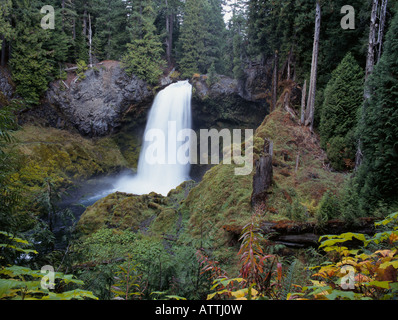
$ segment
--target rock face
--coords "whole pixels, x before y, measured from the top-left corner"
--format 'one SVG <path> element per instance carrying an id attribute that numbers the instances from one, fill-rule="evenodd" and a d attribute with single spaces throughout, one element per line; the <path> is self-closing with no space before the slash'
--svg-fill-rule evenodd
<path id="1" fill-rule="evenodd" d="M 249 94 L 242 88 L 243 84 L 236 80 L 225 76 L 219 75 L 217 81 L 211 85 L 207 84 L 207 76 L 201 76 L 193 79 L 192 84 L 194 88 L 192 102 L 194 125 L 195 129 L 218 128 L 251 128 L 255 129 L 261 122 L 268 112 L 268 105 L 265 99 Z"/>
<path id="2" fill-rule="evenodd" d="M 147 115 L 157 91 L 176 80 L 169 77 L 162 78 L 159 87 L 153 88 L 145 82 L 134 76 L 128 77 L 118 61 L 104 61 L 102 65 L 98 65 L 94 68 L 86 71 L 84 79 L 76 80 L 76 74 L 69 72 L 66 82 L 58 81 L 51 83 L 40 105 L 32 109 L 24 110 L 20 118 L 20 125 L 33 120 L 33 122 L 62 129 L 73 129 L 85 136 L 94 137 L 101 137 L 115 132 L 119 132 L 121 128 L 129 127 L 129 132 L 140 135 L 145 127 Z M 192 79 L 193 91 L 192 103 L 194 126 L 194 130 L 214 128 L 218 129 L 227 128 L 254 129 L 258 127 L 268 112 L 267 91 L 270 84 L 266 67 L 257 66 L 247 70 L 245 81 L 238 81 L 222 75 L 217 76 L 218 80 L 209 86 L 206 76 L 200 76 Z"/>
<path id="3" fill-rule="evenodd" d="M 52 84 L 46 94 L 46 102 L 54 109 L 63 116 L 64 120 L 72 124 L 81 134 L 91 136 L 103 136 L 113 132 L 120 125 L 123 114 L 133 107 L 142 104 L 146 104 L 150 103 L 154 95 L 150 87 L 143 81 L 134 76 L 128 77 L 121 68 L 120 63 L 116 62 L 110 65 L 97 67 L 96 69 L 91 69 L 85 73 L 85 79 L 79 82 L 72 83 L 68 89 L 65 85 Z"/>
<path id="4" fill-rule="evenodd" d="M 11 99 L 14 94 L 14 89 L 10 82 L 11 82 L 11 77 L 8 71 L 2 68 L 0 68 L 0 106 L 3 104 L 7 103 L 7 101 Z"/>

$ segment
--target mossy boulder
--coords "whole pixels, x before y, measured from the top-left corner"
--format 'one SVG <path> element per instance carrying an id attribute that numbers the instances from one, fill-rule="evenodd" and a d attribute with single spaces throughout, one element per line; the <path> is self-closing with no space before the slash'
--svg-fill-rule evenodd
<path id="1" fill-rule="evenodd" d="M 82 138 L 79 134 L 53 128 L 27 125 L 14 133 L 16 141 L 12 146 L 13 152 L 18 155 L 18 171 L 12 175 L 13 187 L 21 190 L 26 195 L 20 205 L 27 208 L 20 210 L 33 210 L 35 198 L 44 191 L 46 182 L 50 182 L 56 193 L 61 190 L 66 190 L 87 179 L 101 175 L 106 175 L 120 171 L 129 166 L 116 144 L 110 137 L 95 139 Z"/>
<path id="2" fill-rule="evenodd" d="M 156 193 L 151 193 L 147 195 L 137 195 L 118 192 L 107 196 L 86 209 L 79 221 L 78 226 L 80 231 L 87 235 L 91 234 L 102 228 L 112 228 L 120 230 L 131 230 L 135 232 L 146 233 L 152 236 L 159 237 L 166 234 L 176 234 L 182 227 L 182 216 L 180 210 L 181 202 L 196 183 L 192 181 L 186 181 L 177 188 L 173 190 L 165 197 Z"/>
<path id="3" fill-rule="evenodd" d="M 43 177 L 53 176 L 67 180 L 72 180 L 86 179 L 93 176 L 118 171 L 123 168 L 127 167 L 127 162 L 121 153 L 115 142 L 110 137 L 93 140 L 85 138 L 73 133 L 67 131 L 49 128 L 27 125 L 15 133 L 16 143 L 14 147 L 24 158 L 24 166 L 21 170 L 29 170 L 31 168 L 39 167 Z"/>
<path id="4" fill-rule="evenodd" d="M 141 196 L 123 193 L 118 192 L 110 195 L 89 207 L 82 216 L 79 222 L 79 228 L 83 233 L 90 234 L 106 226 L 122 230 L 129 229 L 135 231 L 147 229 L 152 221 L 160 214 L 167 203 L 167 199 L 164 197 L 155 193 Z"/>

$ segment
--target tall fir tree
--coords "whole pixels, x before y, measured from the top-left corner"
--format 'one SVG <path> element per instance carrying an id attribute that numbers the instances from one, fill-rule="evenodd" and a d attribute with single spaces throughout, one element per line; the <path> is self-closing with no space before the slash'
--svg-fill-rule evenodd
<path id="1" fill-rule="evenodd" d="M 383 53 L 380 60 L 366 84 L 371 97 L 365 101 L 365 105 L 362 109 L 358 131 L 362 145 L 363 161 L 358 170 L 356 179 L 362 212 L 369 213 L 377 207 L 381 200 L 390 205 L 398 202 L 397 189 L 398 181 L 398 92 L 398 8 L 396 5 L 395 14 L 387 34 Z"/>
<path id="2" fill-rule="evenodd" d="M 126 5 L 123 0 L 95 0 L 95 12 L 97 17 L 95 23 L 95 33 L 93 40 L 94 51 L 98 60 L 120 60 L 125 50 L 128 38 L 127 27 L 127 14 Z"/>
<path id="3" fill-rule="evenodd" d="M 47 89 L 53 70 L 50 58 L 54 53 L 45 49 L 44 43 L 50 39 L 50 31 L 42 29 L 40 26 L 41 19 L 40 10 L 42 3 L 38 1 L 32 3 L 22 2 L 13 5 L 13 19 L 15 36 L 12 42 L 12 54 L 9 63 L 11 70 L 13 79 L 16 85 L 16 93 L 25 99 L 26 103 L 34 105 L 38 104 L 42 93 Z"/>
<path id="4" fill-rule="evenodd" d="M 158 80 L 163 71 L 162 72 L 162 67 L 166 64 L 162 58 L 163 51 L 162 44 L 160 40 L 160 36 L 156 33 L 156 28 L 154 24 L 156 16 L 153 7 L 153 2 L 150 0 L 141 0 L 138 5 L 132 8 L 133 16 L 132 14 L 130 24 L 131 42 L 127 44 L 127 51 L 122 60 L 124 68 L 128 74 L 134 74 L 140 78 L 150 83 L 155 84 Z"/>
<path id="5" fill-rule="evenodd" d="M 222 60 L 224 43 L 225 27 L 222 16 L 222 6 L 220 0 L 187 0 L 185 4 L 185 8 L 181 30 L 181 35 L 179 39 L 179 47 L 180 55 L 179 62 L 180 68 L 184 77 L 190 77 L 195 73 L 207 73 L 213 62 L 218 73 L 223 70 Z"/>
<path id="6" fill-rule="evenodd" d="M 167 62 L 169 66 L 175 66 L 175 54 L 176 44 L 178 40 L 180 29 L 179 17 L 181 16 L 184 4 L 184 0 L 155 0 L 155 10 L 157 13 L 157 17 L 155 23 L 158 32 L 162 37 L 162 41 L 164 45 L 165 49 L 165 53 Z"/>
<path id="7" fill-rule="evenodd" d="M 10 16 L 12 5 L 12 4 L 11 0 L 3 0 L 0 9 L 0 44 L 1 56 L 0 63 L 3 68 L 5 64 L 6 46 L 6 40 L 10 39 L 12 33 L 12 29 L 10 21 Z"/>
<path id="8" fill-rule="evenodd" d="M 195 73 L 206 72 L 201 67 L 205 62 L 205 44 L 204 37 L 206 36 L 204 27 L 205 25 L 204 8 L 206 0 L 186 0 L 181 33 L 179 41 L 180 47 L 180 54 L 179 63 L 183 78 L 184 77 L 190 77 Z"/>
<path id="9" fill-rule="evenodd" d="M 225 38 L 226 34 L 226 28 L 223 16 L 222 0 L 208 0 L 205 4 L 205 9 L 206 25 L 205 50 L 205 54 L 207 58 L 205 63 L 203 67 L 207 72 L 214 62 L 216 71 L 223 74 L 225 70 L 225 66 L 223 58 L 223 52 L 225 48 L 226 44 Z"/>
<path id="10" fill-rule="evenodd" d="M 227 69 L 235 79 L 243 79 L 244 77 L 245 60 L 247 59 L 247 52 L 245 44 L 247 40 L 247 27 L 246 8 L 246 4 L 241 0 L 239 0 L 232 5 L 232 15 L 230 21 L 228 22 L 227 41 L 227 49 L 225 50 L 225 54 L 227 58 L 228 65 Z"/>
<path id="11" fill-rule="evenodd" d="M 348 53 L 341 62 L 337 69 L 332 73 L 332 77 L 325 90 L 324 97 L 324 102 L 322 106 L 321 113 L 320 128 L 321 146 L 327 150 L 328 157 L 335 169 L 340 170 L 351 168 L 355 155 L 355 145 L 354 132 L 357 122 L 357 115 L 362 102 L 364 73 L 352 54 Z"/>

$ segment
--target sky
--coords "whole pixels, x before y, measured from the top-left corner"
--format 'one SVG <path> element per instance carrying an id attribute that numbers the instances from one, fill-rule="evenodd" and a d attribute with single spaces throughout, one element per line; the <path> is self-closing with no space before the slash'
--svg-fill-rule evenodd
<path id="1" fill-rule="evenodd" d="M 236 0 L 226 0 L 226 5 L 222 6 L 224 7 L 225 14 L 224 12 L 224 19 L 225 23 L 229 23 L 228 22 L 232 16 L 232 11 L 230 5 L 231 4 L 236 2 Z"/>

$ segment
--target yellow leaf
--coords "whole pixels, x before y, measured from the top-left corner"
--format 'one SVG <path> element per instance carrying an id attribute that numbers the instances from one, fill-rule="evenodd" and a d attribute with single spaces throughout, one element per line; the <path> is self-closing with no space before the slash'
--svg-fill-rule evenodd
<path id="1" fill-rule="evenodd" d="M 242 289 L 234 292 L 231 292 L 231 295 L 236 298 L 241 298 L 245 296 L 248 292 L 248 290 L 246 289 Z"/>
<path id="2" fill-rule="evenodd" d="M 378 253 L 384 257 L 393 257 L 395 253 L 396 252 L 392 252 L 391 250 L 380 250 L 375 252 L 376 254 Z"/>
<path id="3" fill-rule="evenodd" d="M 392 266 L 396 269 L 398 269 L 398 260 L 393 260 L 395 261 L 388 261 L 383 263 L 378 267 L 381 269 L 385 269 L 390 266 Z"/>
<path id="4" fill-rule="evenodd" d="M 210 294 L 207 296 L 207 300 L 211 300 L 213 298 L 218 294 L 220 294 L 220 295 L 224 293 L 229 293 L 231 292 L 227 289 L 224 290 L 215 292 L 215 293 Z"/>
<path id="5" fill-rule="evenodd" d="M 374 286 L 385 289 L 389 289 L 390 287 L 389 285 L 390 281 L 371 281 L 373 282 L 369 282 L 368 285 L 373 286 Z"/>

